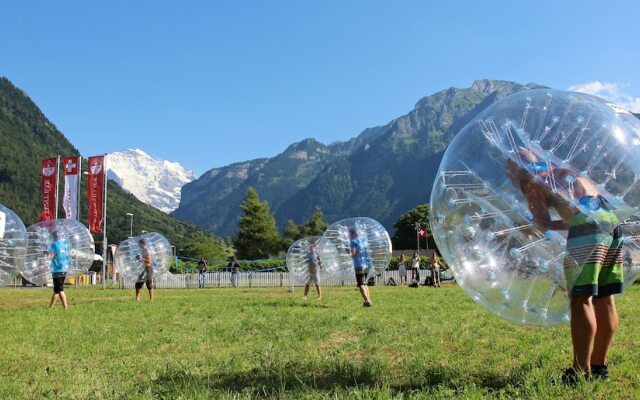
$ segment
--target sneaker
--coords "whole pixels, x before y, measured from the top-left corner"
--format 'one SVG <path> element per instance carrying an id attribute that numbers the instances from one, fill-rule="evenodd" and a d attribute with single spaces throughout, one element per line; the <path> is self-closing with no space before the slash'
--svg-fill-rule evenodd
<path id="1" fill-rule="evenodd" d="M 563 373 L 561 380 L 563 384 L 570 386 L 574 386 L 578 384 L 581 380 L 592 381 L 593 377 L 592 377 L 591 373 L 585 373 L 583 374 L 573 368 L 567 368 Z"/>
<path id="2" fill-rule="evenodd" d="M 370 302 L 364 302 L 363 306 L 366 307 L 371 307 L 372 305 L 372 303 Z"/>
<path id="3" fill-rule="evenodd" d="M 609 379 L 609 375 L 608 366 L 606 365 L 592 365 L 591 372 L 592 376 L 597 379 L 603 380 L 607 380 Z"/>

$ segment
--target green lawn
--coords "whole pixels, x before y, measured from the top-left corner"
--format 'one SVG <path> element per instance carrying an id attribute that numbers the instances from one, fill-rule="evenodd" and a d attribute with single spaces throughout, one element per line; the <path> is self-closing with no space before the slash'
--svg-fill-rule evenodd
<path id="1" fill-rule="evenodd" d="M 0 398 L 72 398 L 77 399 L 202 398 L 384 398 L 592 398 L 615 399 L 640 397 L 640 351 L 636 345 L 640 331 L 640 285 L 636 285 L 618 299 L 621 323 L 609 361 L 612 378 L 609 382 L 583 383 L 575 388 L 552 384 L 571 359 L 568 325 L 552 329 L 522 327 L 499 319 L 472 302 L 456 285 L 440 288 L 372 287 L 373 308 L 364 308 L 355 288 L 326 287 L 324 299 L 303 301 L 301 289 L 292 294 L 282 289 L 246 289 L 158 290 L 156 302 L 132 302 L 133 291 L 68 288 L 70 311 L 46 308 L 51 291 L 38 289 L 1 289 L 0 297 Z"/>

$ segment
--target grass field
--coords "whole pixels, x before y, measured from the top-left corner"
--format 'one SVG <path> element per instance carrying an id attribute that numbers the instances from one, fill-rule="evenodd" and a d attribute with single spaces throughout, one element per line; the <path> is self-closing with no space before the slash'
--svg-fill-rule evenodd
<path id="1" fill-rule="evenodd" d="M 292 294 L 282 289 L 246 289 L 158 290 L 156 302 L 132 302 L 133 291 L 67 288 L 71 309 L 65 313 L 61 307 L 46 309 L 51 291 L 38 289 L 0 289 L 0 398 L 142 399 L 147 398 L 252 398 L 259 397 L 296 399 L 337 398 L 541 398 L 600 398 L 607 399 L 640 398 L 640 351 L 637 346 L 640 329 L 640 285 L 636 285 L 618 299 L 621 323 L 609 361 L 612 378 L 609 382 L 583 383 L 572 389 L 553 382 L 570 362 L 570 339 L 567 325 L 552 329 L 523 327 L 503 321 L 476 305 L 456 286 L 437 288 L 372 287 L 373 308 L 363 308 L 355 288 L 326 288 L 324 299 L 303 301 L 301 289 Z"/>

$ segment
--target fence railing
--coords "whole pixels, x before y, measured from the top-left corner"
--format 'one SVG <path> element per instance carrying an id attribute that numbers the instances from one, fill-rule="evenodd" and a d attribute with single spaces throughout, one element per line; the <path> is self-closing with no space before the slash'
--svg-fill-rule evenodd
<path id="1" fill-rule="evenodd" d="M 289 287 L 289 272 L 269 271 L 271 272 L 237 272 L 236 286 L 241 288 L 262 287 Z M 181 289 L 198 288 L 200 284 L 200 273 L 170 274 L 168 273 L 154 277 L 154 286 L 159 289 Z M 203 282 L 205 288 L 217 288 L 232 287 L 232 274 L 228 272 L 217 272 L 205 272 Z M 89 286 L 102 284 L 100 273 L 95 275 L 78 275 L 74 277 L 72 286 Z M 325 279 L 319 283 L 323 286 L 356 286 L 355 276 L 342 279 Z M 400 281 L 398 270 L 386 271 L 375 277 L 376 285 L 382 285 L 388 283 L 391 277 L 398 285 Z M 124 289 L 133 289 L 134 284 L 110 279 L 106 282 L 111 287 L 118 287 Z M 454 279 L 448 269 L 441 272 L 441 277 L 444 281 Z M 420 270 L 421 283 L 424 283 L 425 277 L 431 274 L 431 270 Z M 294 280 L 293 285 L 298 288 L 305 285 Z M 14 286 L 21 286 L 21 282 L 17 279 Z M 411 271 L 408 271 L 408 279 L 411 280 Z"/>

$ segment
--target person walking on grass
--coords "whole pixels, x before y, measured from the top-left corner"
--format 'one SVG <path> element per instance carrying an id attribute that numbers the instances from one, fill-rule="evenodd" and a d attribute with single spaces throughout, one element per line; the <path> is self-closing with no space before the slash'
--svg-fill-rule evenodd
<path id="1" fill-rule="evenodd" d="M 305 283 L 304 296 L 305 301 L 307 298 L 311 283 L 315 285 L 319 301 L 322 297 L 322 293 L 321 288 L 319 285 L 319 280 L 318 273 L 322 266 L 322 262 L 316 250 L 316 244 L 310 244 L 306 257 L 305 257 L 307 265 L 307 278 Z"/>
<path id="2" fill-rule="evenodd" d="M 48 254 L 51 260 L 50 266 L 53 282 L 53 293 L 50 302 L 49 308 L 52 308 L 58 298 L 66 311 L 68 309 L 68 305 L 66 296 L 64 292 L 64 284 L 69 265 L 70 245 L 66 240 L 61 240 L 57 231 L 53 231 L 52 236 L 53 240 L 48 249 Z"/>
<path id="3" fill-rule="evenodd" d="M 198 263 L 199 279 L 199 288 L 205 288 L 205 276 L 208 267 L 206 262 L 204 258 L 201 258 Z"/>
<path id="4" fill-rule="evenodd" d="M 234 255 L 229 258 L 229 262 L 227 266 L 227 270 L 231 272 L 230 279 L 232 287 L 237 287 L 238 273 L 239 264 L 238 263 Z"/>
<path id="5" fill-rule="evenodd" d="M 371 262 L 368 256 L 368 252 L 364 243 L 358 236 L 357 230 L 354 228 L 349 229 L 350 239 L 350 254 L 352 258 L 357 285 L 359 291 L 364 300 L 363 307 L 371 307 L 372 305 L 368 286 L 364 283 L 367 277 L 368 272 L 371 267 Z"/>
<path id="6" fill-rule="evenodd" d="M 149 293 L 149 297 L 152 302 L 154 300 L 153 277 L 154 273 L 153 266 L 153 253 L 147 246 L 146 239 L 140 239 L 138 243 L 140 254 L 135 258 L 140 262 L 141 268 L 141 272 L 135 285 L 135 300 L 140 302 L 140 293 L 142 288 L 145 283 Z"/>
<path id="7" fill-rule="evenodd" d="M 401 254 L 399 258 L 398 268 L 399 276 L 399 285 L 405 284 L 406 286 L 407 282 L 407 272 L 404 254 Z"/>
<path id="8" fill-rule="evenodd" d="M 433 281 L 434 287 L 441 287 L 440 270 L 441 267 L 440 264 L 439 258 L 436 252 L 434 252 L 431 258 L 431 264 L 433 276 Z"/>

